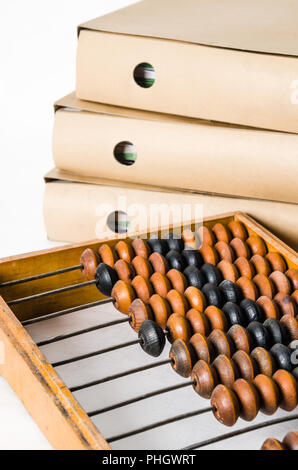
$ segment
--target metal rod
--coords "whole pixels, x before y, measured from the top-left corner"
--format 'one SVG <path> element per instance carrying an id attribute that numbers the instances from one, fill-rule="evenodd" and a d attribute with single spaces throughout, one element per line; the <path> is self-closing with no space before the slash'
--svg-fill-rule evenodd
<path id="1" fill-rule="evenodd" d="M 186 387 L 194 384 L 194 381 L 187 381 L 189 382 L 184 382 L 180 384 L 168 387 L 151 392 L 146 394 L 140 395 L 134 398 L 124 401 L 118 403 L 110 406 L 87 413 L 89 417 L 93 417 L 103 413 L 107 412 L 139 402 L 150 398 Z"/>
<path id="2" fill-rule="evenodd" d="M 238 430 L 223 434 L 214 438 L 208 439 L 186 447 L 180 450 L 192 450 L 206 446 L 227 439 L 259 429 L 277 424 L 284 422 L 293 420 L 298 419 L 298 414 L 292 415 L 286 417 L 280 418 L 275 419 L 261 423 L 247 427 L 243 429 Z"/>
<path id="3" fill-rule="evenodd" d="M 170 358 L 165 360 L 161 361 L 144 366 L 143 366 L 113 375 L 87 383 L 69 388 L 69 389 L 72 393 L 97 385 L 111 381 L 130 375 L 151 369 L 173 362 Z"/>
<path id="4" fill-rule="evenodd" d="M 84 266 L 81 264 L 73 266 L 64 268 L 49 272 L 36 275 L 30 276 L 23 278 L 13 280 L 0 283 L 0 288 L 13 286 L 27 282 L 33 281 L 65 273 L 81 269 L 83 269 Z"/>
<path id="5" fill-rule="evenodd" d="M 106 439 L 110 443 L 124 439 L 153 429 L 185 419 L 186 419 L 212 411 L 212 407 L 206 408 L 183 414 L 157 422 L 150 425 L 139 428 L 122 434 L 116 435 Z"/>

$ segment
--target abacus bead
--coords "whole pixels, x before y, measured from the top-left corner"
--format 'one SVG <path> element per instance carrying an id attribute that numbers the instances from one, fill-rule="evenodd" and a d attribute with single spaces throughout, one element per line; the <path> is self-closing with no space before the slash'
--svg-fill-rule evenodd
<path id="1" fill-rule="evenodd" d="M 277 271 L 284 272 L 287 270 L 287 266 L 285 261 L 281 254 L 277 252 L 269 252 L 265 256 L 269 263 L 271 267 L 272 271 Z"/>
<path id="2" fill-rule="evenodd" d="M 190 322 L 193 333 L 199 333 L 206 336 L 209 334 L 210 330 L 210 325 L 209 321 L 207 317 L 204 313 L 192 308 L 186 313 L 186 317 L 189 321 Z"/>
<path id="3" fill-rule="evenodd" d="M 167 335 L 169 342 L 173 343 L 172 342 L 177 339 L 180 339 L 184 341 L 188 341 L 191 336 L 191 326 L 189 321 L 183 316 L 176 313 L 172 313 L 167 321 Z"/>
<path id="4" fill-rule="evenodd" d="M 218 329 L 214 329 L 210 334 L 208 338 L 209 342 L 212 344 L 214 352 L 215 352 L 216 356 L 221 354 L 226 356 L 230 358 L 234 352 L 234 347 L 233 342 L 232 342 L 230 337 L 226 335 L 223 331 Z"/>
<path id="5" fill-rule="evenodd" d="M 280 323 L 284 325 L 290 338 L 290 341 L 294 340 L 298 340 L 298 322 L 296 319 L 296 318 L 289 314 L 286 314 L 281 318 Z"/>
<path id="6" fill-rule="evenodd" d="M 169 280 L 172 286 L 172 288 L 176 290 L 181 293 L 184 293 L 185 289 L 187 288 L 188 284 L 187 280 L 183 273 L 182 273 L 176 269 L 170 269 L 167 273 L 167 277 Z"/>
<path id="7" fill-rule="evenodd" d="M 296 380 L 291 373 L 282 369 L 280 369 L 275 372 L 273 376 L 273 380 L 275 381 L 279 388 L 280 398 L 279 406 L 284 410 L 289 412 L 295 409 L 297 405 L 298 401 L 298 395 L 297 384 Z"/>
<path id="8" fill-rule="evenodd" d="M 114 286 L 112 290 L 111 295 L 113 298 L 113 304 L 117 310 L 125 314 L 128 314 L 129 307 L 135 298 L 136 297 L 135 292 L 131 285 L 119 279 Z"/>
<path id="9" fill-rule="evenodd" d="M 156 323 L 150 320 L 145 320 L 142 324 L 139 330 L 138 336 L 140 340 L 140 344 L 143 350 L 148 354 L 154 357 L 158 357 L 162 352 L 164 348 L 165 344 L 165 336 L 161 327 Z"/>
<path id="10" fill-rule="evenodd" d="M 197 394 L 202 397 L 208 399 L 210 398 L 213 391 L 216 386 L 219 382 L 216 370 L 215 370 L 214 366 L 209 364 L 206 361 L 198 360 L 192 369 L 191 378 L 194 382 L 193 387 Z"/>
<path id="11" fill-rule="evenodd" d="M 216 370 L 219 380 L 220 383 L 225 385 L 228 387 L 232 387 L 233 384 L 238 377 L 239 375 L 239 371 L 238 373 L 237 367 L 233 360 L 222 354 L 216 357 L 213 363 L 213 365 Z"/>
<path id="12" fill-rule="evenodd" d="M 245 277 L 252 280 L 256 273 L 253 265 L 249 260 L 244 257 L 240 257 L 235 260 L 234 264 L 237 268 L 239 272 L 241 277 Z"/>
<path id="13" fill-rule="evenodd" d="M 257 303 L 250 299 L 245 299 L 241 301 L 240 306 L 246 318 L 246 320 L 247 324 L 248 324 L 253 321 L 262 321 L 263 317 L 260 309 Z"/>
<path id="14" fill-rule="evenodd" d="M 187 280 L 187 282 L 189 286 L 193 286 L 199 289 L 203 289 L 202 288 L 206 282 L 206 280 L 204 276 L 199 269 L 195 266 L 188 266 L 184 269 L 183 273 Z"/>
<path id="15" fill-rule="evenodd" d="M 202 291 L 204 294 L 206 298 L 207 302 L 207 304 L 216 306 L 216 307 L 220 308 L 224 305 L 224 300 L 223 295 L 220 289 L 216 286 L 210 283 L 208 283 L 203 286 Z"/>
<path id="16" fill-rule="evenodd" d="M 123 240 L 119 240 L 115 246 L 115 249 L 119 257 L 128 263 L 132 263 L 131 262 L 134 256 L 134 252 L 131 245 Z"/>
<path id="17" fill-rule="evenodd" d="M 219 260 L 218 258 L 218 254 L 214 247 L 209 245 L 205 243 L 203 243 L 199 249 L 200 254 L 201 254 L 204 261 L 204 263 L 209 263 L 215 266 L 216 266 Z"/>
<path id="18" fill-rule="evenodd" d="M 151 252 L 150 248 L 146 241 L 140 238 L 137 238 L 132 241 L 132 247 L 134 251 L 136 256 L 141 256 L 146 259 L 148 258 Z"/>
<path id="19" fill-rule="evenodd" d="M 258 413 L 260 406 L 258 393 L 254 385 L 250 382 L 242 378 L 240 378 L 232 385 L 232 389 L 235 393 L 239 401 L 240 409 L 240 416 L 243 420 L 247 421 L 251 421 L 255 419 Z"/>
<path id="20" fill-rule="evenodd" d="M 287 433 L 283 440 L 283 444 L 285 445 L 287 449 L 292 450 L 298 450 L 298 432 L 296 431 L 291 431 Z"/>
<path id="21" fill-rule="evenodd" d="M 240 413 L 239 401 L 234 391 L 223 385 L 219 383 L 215 388 L 212 393 L 211 398 L 211 405 L 213 408 L 213 413 L 216 419 L 223 424 L 227 426 L 232 426 L 236 423 Z"/>
<path id="22" fill-rule="evenodd" d="M 150 298 L 153 294 L 153 288 L 151 284 L 148 280 L 148 279 L 144 278 L 139 275 L 138 275 L 133 278 L 131 285 L 134 289 L 136 293 L 136 296 L 145 302 L 148 303 Z"/>
<path id="23" fill-rule="evenodd" d="M 240 239 L 245 241 L 246 240 L 248 236 L 247 231 L 245 227 L 241 222 L 234 220 L 230 222 L 229 221 L 228 225 L 233 237 L 236 238 L 240 238 Z"/>
<path id="24" fill-rule="evenodd" d="M 181 376 L 186 378 L 190 376 L 193 367 L 197 359 L 195 352 L 191 344 L 187 342 L 178 339 L 173 342 L 170 351 L 169 356 L 172 361 L 172 366 L 175 371 Z"/>
<path id="25" fill-rule="evenodd" d="M 95 274 L 98 264 L 99 266 L 100 259 L 99 255 L 89 248 L 87 248 L 82 253 L 80 258 L 80 262 L 83 266 L 81 272 L 84 278 L 88 280 L 92 280 L 95 278 Z"/>
<path id="26" fill-rule="evenodd" d="M 174 250 L 180 252 L 184 249 L 184 242 L 182 238 L 180 238 L 176 237 L 174 233 L 170 232 L 167 239 L 166 240 L 168 247 L 169 250 Z"/>
<path id="27" fill-rule="evenodd" d="M 256 301 L 259 295 L 257 287 L 255 283 L 250 279 L 242 276 L 238 279 L 237 279 L 236 283 L 240 288 L 242 292 L 244 298 Z"/>
<path id="28" fill-rule="evenodd" d="M 210 229 L 205 226 L 200 226 L 198 230 L 197 231 L 198 234 L 201 242 L 203 245 L 203 243 L 213 246 L 215 242 L 215 237 L 213 233 Z"/>
<path id="29" fill-rule="evenodd" d="M 292 352 L 290 348 L 282 344 L 278 343 L 276 343 L 270 350 L 271 353 L 275 360 L 278 369 L 283 369 L 290 372 L 292 370 L 293 366 L 291 360 L 291 356 Z"/>
<path id="30" fill-rule="evenodd" d="M 258 347 L 252 350 L 250 357 L 256 362 L 260 374 L 266 375 L 267 376 L 272 377 L 272 376 L 276 369 L 276 363 L 274 358 L 269 351 L 268 351 L 261 347 Z"/>
<path id="31" fill-rule="evenodd" d="M 246 324 L 246 320 L 244 315 L 242 311 L 238 305 L 232 302 L 226 302 L 222 309 L 227 319 L 229 327 L 235 324 L 239 324 L 244 326 Z"/>
<path id="32" fill-rule="evenodd" d="M 252 235 L 247 238 L 246 242 L 249 246 L 253 255 L 258 254 L 262 256 L 265 256 L 267 252 L 267 250 L 266 246 L 264 242 L 261 237 L 254 235 Z"/>
<path id="33" fill-rule="evenodd" d="M 231 241 L 232 237 L 232 235 L 228 227 L 224 225 L 221 223 L 216 223 L 212 228 L 213 233 L 214 233 L 216 238 L 218 241 L 222 241 L 226 243 L 228 243 Z"/>
<path id="34" fill-rule="evenodd" d="M 265 349 L 269 349 L 270 345 L 270 339 L 269 334 L 267 330 L 260 322 L 254 321 L 247 326 L 247 330 L 250 334 L 253 340 L 255 347 L 264 347 Z"/>
<path id="35" fill-rule="evenodd" d="M 202 266 L 203 262 L 202 256 L 201 255 L 198 250 L 188 249 L 184 249 L 181 253 L 185 261 L 188 266 L 195 266 L 199 268 Z"/>
<path id="36" fill-rule="evenodd" d="M 158 272 L 154 272 L 150 278 L 150 281 L 153 287 L 154 291 L 162 297 L 166 298 L 167 293 L 171 290 L 172 286 L 169 280 L 165 275 Z"/>
<path id="37" fill-rule="evenodd" d="M 186 297 L 181 293 L 176 290 L 173 289 L 168 292 L 167 297 L 166 297 L 171 307 L 172 311 L 173 312 L 178 313 L 184 316 L 185 316 L 186 312 L 188 311 L 189 307 Z"/>
<path id="38" fill-rule="evenodd" d="M 289 268 L 285 273 L 289 280 L 290 280 L 292 287 L 293 291 L 294 290 L 298 289 L 298 269 L 293 268 Z"/>
<path id="39" fill-rule="evenodd" d="M 257 274 L 262 274 L 266 276 L 269 276 L 271 272 L 271 268 L 269 263 L 266 257 L 261 256 L 257 254 L 256 254 L 252 256 L 250 260 L 254 267 Z"/>
<path id="40" fill-rule="evenodd" d="M 168 251 L 168 246 L 166 240 L 156 237 L 151 237 L 147 242 L 152 252 L 157 252 L 165 256 L 169 250 Z"/>
<path id="41" fill-rule="evenodd" d="M 264 442 L 260 450 L 267 451 L 283 450 L 287 450 L 285 445 L 280 442 L 279 440 L 272 438 L 267 438 Z"/>
<path id="42" fill-rule="evenodd" d="M 193 286 L 189 286 L 185 291 L 184 294 L 191 308 L 193 308 L 201 312 L 205 311 L 206 305 L 207 305 L 205 296 L 200 290 Z"/>
<path id="43" fill-rule="evenodd" d="M 102 263 L 100 263 L 97 267 L 95 274 L 96 286 L 100 292 L 106 296 L 110 296 L 112 291 L 113 287 L 118 280 L 118 276 L 116 272 L 113 268 L 106 264 Z"/>
<path id="44" fill-rule="evenodd" d="M 133 266 L 122 259 L 120 259 L 115 263 L 114 268 L 118 275 L 119 279 L 120 279 L 128 283 L 131 283 L 132 279 L 134 278 L 136 274 L 134 269 Z"/>
<path id="45" fill-rule="evenodd" d="M 201 272 L 204 276 L 207 282 L 218 286 L 223 279 L 222 275 L 220 271 L 217 267 L 212 264 L 208 263 L 204 263 L 201 268 Z"/>
<path id="46" fill-rule="evenodd" d="M 244 351 L 242 350 L 238 350 L 233 354 L 232 358 L 233 360 L 236 364 L 240 373 L 240 377 L 246 380 L 251 381 L 252 381 L 255 376 L 257 375 L 258 369 L 256 361 L 251 357 Z"/>
<path id="47" fill-rule="evenodd" d="M 291 296 L 283 294 L 285 293 L 280 292 L 275 295 L 274 299 L 277 303 L 282 314 L 282 315 L 289 314 L 296 316 L 298 315 L 298 310 L 296 300 Z"/>
<path id="48" fill-rule="evenodd" d="M 250 353 L 251 350 L 253 346 L 253 342 L 250 334 L 249 333 L 243 326 L 239 325 L 234 325 L 228 330 L 227 334 L 228 338 L 230 338 L 234 345 L 236 350 L 242 350 L 248 353 Z"/>
<path id="49" fill-rule="evenodd" d="M 223 260 L 218 263 L 217 267 L 220 271 L 223 278 L 230 281 L 235 282 L 239 277 L 239 273 L 235 264 L 225 260 Z"/>
<path id="50" fill-rule="evenodd" d="M 280 398 L 279 391 L 277 385 L 273 379 L 263 374 L 259 374 L 254 378 L 253 382 L 259 394 L 260 400 L 260 409 L 264 414 L 268 415 L 272 415 L 277 411 L 279 402 L 279 396 Z"/>
<path id="51" fill-rule="evenodd" d="M 215 329 L 219 329 L 223 331 L 227 331 L 228 327 L 228 323 L 225 315 L 224 314 L 222 310 L 221 310 L 217 307 L 213 305 L 210 305 L 205 309 L 204 313 L 208 319 L 212 330 Z"/>
<path id="52" fill-rule="evenodd" d="M 257 274 L 253 279 L 253 281 L 256 285 L 261 296 L 266 296 L 272 299 L 275 293 L 275 287 L 271 279 L 262 274 Z"/>
<path id="53" fill-rule="evenodd" d="M 195 333 L 190 339 L 190 342 L 194 349 L 196 353 L 198 359 L 201 359 L 208 363 L 212 362 L 215 356 L 215 353 L 213 345 L 210 339 L 199 333 Z"/>
<path id="54" fill-rule="evenodd" d="M 149 279 L 153 273 L 152 267 L 149 261 L 141 256 L 137 255 L 139 256 L 134 257 L 132 261 L 132 264 L 137 274 L 143 277 L 144 278 Z"/>
<path id="55" fill-rule="evenodd" d="M 118 257 L 116 253 L 114 248 L 106 244 L 104 244 L 100 246 L 98 251 L 101 259 L 103 263 L 108 265 L 111 267 L 113 267 L 115 263 L 118 259 Z"/>
<path id="56" fill-rule="evenodd" d="M 149 303 L 153 311 L 155 320 L 164 330 L 166 327 L 167 320 L 171 313 L 171 308 L 167 300 L 157 294 L 153 294 L 150 299 Z"/>
<path id="57" fill-rule="evenodd" d="M 289 280 L 285 274 L 281 272 L 277 271 L 275 271 L 270 274 L 269 279 L 271 280 L 275 287 L 276 291 L 281 292 L 282 292 L 286 295 L 289 295 L 291 292 L 291 285 Z"/>
<path id="58" fill-rule="evenodd" d="M 257 299 L 256 303 L 260 308 L 263 314 L 264 319 L 265 318 L 273 318 L 278 319 L 280 318 L 280 314 L 278 305 L 276 301 L 265 296 L 261 296 Z"/>
<path id="59" fill-rule="evenodd" d="M 232 263 L 235 259 L 235 255 L 234 251 L 231 246 L 226 243 L 227 242 L 220 241 L 215 244 L 215 249 L 217 250 L 220 260 L 224 260 L 228 261 Z"/>
<path id="60" fill-rule="evenodd" d="M 237 285 L 232 282 L 227 280 L 224 280 L 220 283 L 219 288 L 222 292 L 226 302 L 240 303 L 241 299 L 243 298 L 241 289 Z"/>
<path id="61" fill-rule="evenodd" d="M 297 306 L 298 304 L 298 289 L 297 289 L 293 292 L 292 292 L 291 296 L 295 301 Z"/>
<path id="62" fill-rule="evenodd" d="M 294 376 L 297 382 L 298 380 L 298 366 L 296 366 L 291 372 L 293 376 L 293 378 Z"/>
<path id="63" fill-rule="evenodd" d="M 190 230 L 192 229 L 185 229 L 182 233 L 182 237 L 184 241 L 186 249 L 190 249 L 193 250 L 195 249 L 197 244 L 196 241 L 196 237 L 195 233 Z"/>
<path id="64" fill-rule="evenodd" d="M 177 251 L 175 250 L 171 250 L 167 253 L 166 258 L 167 260 L 170 268 L 173 269 L 177 269 L 178 271 L 182 271 L 185 269 L 186 265 L 185 261 L 181 254 Z"/>
<path id="65" fill-rule="evenodd" d="M 167 259 L 162 254 L 155 252 L 149 256 L 149 261 L 151 264 L 153 268 L 154 272 L 160 273 L 165 275 L 168 271 L 169 269 L 169 265 Z"/>
<path id="66" fill-rule="evenodd" d="M 131 304 L 128 310 L 128 314 L 130 318 L 130 325 L 134 330 L 138 332 L 142 323 L 146 320 L 153 320 L 154 318 L 152 310 L 150 306 L 142 301 L 141 299 L 135 299 Z"/>
<path id="67" fill-rule="evenodd" d="M 230 245 L 233 249 L 235 253 L 237 258 L 244 258 L 249 259 L 251 254 L 250 249 L 246 242 L 238 238 L 233 238 L 230 243 Z"/>
<path id="68" fill-rule="evenodd" d="M 288 333 L 284 325 L 284 324 L 277 320 L 272 318 L 267 318 L 263 324 L 267 330 L 269 334 L 271 342 L 272 345 L 276 343 L 288 344 L 290 340 L 289 334 Z"/>

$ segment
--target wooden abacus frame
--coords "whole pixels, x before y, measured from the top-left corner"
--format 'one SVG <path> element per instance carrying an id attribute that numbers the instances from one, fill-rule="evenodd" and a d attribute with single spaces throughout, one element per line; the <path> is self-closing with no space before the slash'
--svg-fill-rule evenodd
<path id="1" fill-rule="evenodd" d="M 73 271 L 62 274 L 1 289 L 0 306 L 0 339 L 4 354 L 0 366 L 0 372 L 17 395 L 50 443 L 56 449 L 101 450 L 109 450 L 110 446 L 77 401 L 20 322 L 34 318 L 99 300 L 105 298 L 94 286 L 41 298 L 37 301 L 14 305 L 14 313 L 5 302 L 29 295 L 28 288 L 30 295 L 82 282 L 80 271 Z M 0 278 L 2 282 L 76 265 L 84 248 L 90 247 L 96 250 L 102 242 L 97 240 L 86 243 L 70 245 L 8 258 L 0 259 Z M 209 228 L 216 222 L 228 223 L 232 220 L 237 220 L 243 223 L 250 235 L 254 234 L 262 237 L 269 251 L 277 251 L 283 255 L 287 262 L 289 268 L 298 268 L 298 254 L 247 215 L 239 212 L 205 219 L 202 223 Z M 115 245 L 119 239 L 111 239 L 103 241 L 111 246 Z M 193 230 L 195 221 L 188 225 Z"/>

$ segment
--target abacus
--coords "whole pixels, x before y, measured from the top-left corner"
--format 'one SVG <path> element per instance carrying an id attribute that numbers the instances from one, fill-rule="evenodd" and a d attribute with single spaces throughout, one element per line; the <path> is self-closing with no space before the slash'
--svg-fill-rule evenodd
<path id="1" fill-rule="evenodd" d="M 237 213 L 206 219 L 196 234 L 194 222 L 184 229 L 182 240 L 171 236 L 166 240 L 156 236 L 117 239 L 79 244 L 5 259 L 0 262 L 0 336 L 4 354 L 0 372 L 20 398 L 55 449 L 164 448 L 162 437 L 167 437 L 167 446 L 171 448 L 194 449 L 202 448 L 288 421 L 297 425 L 297 390 L 298 368 L 293 358 L 298 337 L 297 309 L 298 293 L 298 258 L 296 253 L 245 214 Z M 135 406 L 135 412 L 110 418 L 111 413 L 118 413 Z M 103 357 L 107 360 L 112 373 L 103 373 Z M 68 357 L 68 340 L 73 340 L 74 352 Z M 94 333 L 97 347 L 88 348 Z M 231 432 L 226 432 L 225 426 L 236 426 Z M 153 382 L 153 389 L 141 388 Z M 105 345 L 111 336 L 114 344 Z M 155 440 L 154 435 L 158 430 L 162 432 Z M 164 419 L 153 418 L 163 413 Z M 115 353 L 120 364 L 115 364 Z M 82 326 L 87 318 L 90 324 Z"/>

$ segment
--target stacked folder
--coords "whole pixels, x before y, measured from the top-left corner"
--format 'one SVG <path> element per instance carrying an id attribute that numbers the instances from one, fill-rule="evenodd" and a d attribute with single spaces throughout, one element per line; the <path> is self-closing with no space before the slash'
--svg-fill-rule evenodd
<path id="1" fill-rule="evenodd" d="M 298 243 L 298 31 L 296 23 L 298 5 L 292 1 L 247 0 L 222 2 L 218 0 L 145 0 L 131 6 L 81 25 L 78 31 L 77 80 L 76 92 L 56 102 L 53 142 L 53 152 L 56 169 L 46 175 L 46 185 L 44 211 L 48 234 L 51 239 L 74 241 L 106 236 L 111 227 L 108 222 L 114 212 L 127 214 L 125 225 L 128 231 L 144 228 L 135 214 L 119 210 L 119 197 L 125 197 L 129 208 L 136 201 L 148 210 L 152 204 L 178 204 L 201 205 L 203 217 L 238 210 L 250 213 L 297 250 Z"/>

